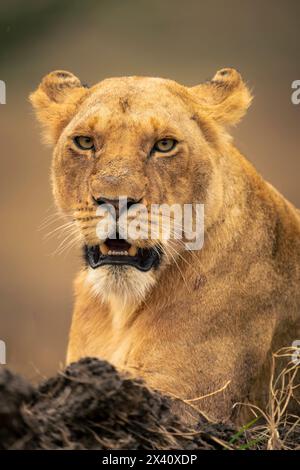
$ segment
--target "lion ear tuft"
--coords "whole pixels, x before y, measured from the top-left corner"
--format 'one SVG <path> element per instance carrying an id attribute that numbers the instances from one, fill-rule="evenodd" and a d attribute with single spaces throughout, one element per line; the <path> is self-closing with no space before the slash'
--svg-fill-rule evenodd
<path id="1" fill-rule="evenodd" d="M 57 102 L 63 102 L 69 92 L 73 89 L 82 87 L 80 80 L 76 76 L 69 72 L 61 70 L 57 70 L 50 73 L 43 78 L 40 86 L 42 91 L 43 90 L 50 100 Z"/>
<path id="2" fill-rule="evenodd" d="M 222 125 L 233 125 L 240 121 L 246 112 L 252 101 L 252 96 L 248 88 L 242 79 L 241 75 L 234 68 L 225 68 L 218 71 L 210 82 L 203 83 L 190 89 L 204 109 L 210 116 Z"/>
<path id="3" fill-rule="evenodd" d="M 54 144 L 64 128 L 72 118 L 76 112 L 80 100 L 87 92 L 87 90 L 76 76 L 67 71 L 57 70 L 46 75 L 42 80 L 37 90 L 30 94 L 29 99 L 36 113 L 37 118 L 43 128 L 46 142 Z"/>

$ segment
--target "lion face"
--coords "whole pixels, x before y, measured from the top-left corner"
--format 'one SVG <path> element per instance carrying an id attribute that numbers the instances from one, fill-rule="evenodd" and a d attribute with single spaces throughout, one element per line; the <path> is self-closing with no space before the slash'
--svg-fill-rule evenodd
<path id="1" fill-rule="evenodd" d="M 72 218 L 83 245 L 90 278 L 96 291 L 115 293 L 142 298 L 159 277 L 160 273 L 168 264 L 176 262 L 177 256 L 183 256 L 184 246 L 181 221 L 175 220 L 172 210 L 168 213 L 169 221 L 169 237 L 165 238 L 166 215 L 160 206 L 170 207 L 187 205 L 205 204 L 206 227 L 215 221 L 222 198 L 222 186 L 219 181 L 218 164 L 229 139 L 223 125 L 236 122 L 245 111 L 250 102 L 250 96 L 238 73 L 231 69 L 224 69 L 216 74 L 211 82 L 188 89 L 172 81 L 158 78 L 132 77 L 108 79 L 89 89 L 83 87 L 78 79 L 68 72 L 53 72 L 45 77 L 36 92 L 31 95 L 31 100 L 45 129 L 47 138 L 55 145 L 52 168 L 52 180 L 55 199 L 58 207 Z M 139 234 L 135 238 L 125 230 L 131 221 Z M 180 230 L 182 237 L 175 236 Z M 156 227 L 153 235 L 153 223 Z"/>

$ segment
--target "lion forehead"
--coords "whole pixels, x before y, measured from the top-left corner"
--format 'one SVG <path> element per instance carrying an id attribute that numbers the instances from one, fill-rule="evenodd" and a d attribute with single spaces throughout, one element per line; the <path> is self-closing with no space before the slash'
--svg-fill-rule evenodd
<path id="1" fill-rule="evenodd" d="M 182 108 L 186 104 L 187 90 L 176 82 L 168 79 L 147 77 L 117 77 L 103 80 L 91 88 L 87 97 L 83 104 L 83 108 L 87 109 L 96 108 L 102 109 L 109 108 L 120 114 L 125 113 L 139 113 L 143 112 L 146 116 L 150 111 L 160 110 L 161 112 L 172 109 L 175 113 L 177 108 Z"/>
<path id="2" fill-rule="evenodd" d="M 166 79 L 138 77 L 119 78 L 107 79 L 91 88 L 87 97 L 80 105 L 68 126 L 65 135 L 77 128 L 89 129 L 93 132 L 104 131 L 106 127 L 110 129 L 117 127 L 125 130 L 131 127 L 131 132 L 146 132 L 176 130 L 184 129 L 185 123 L 193 118 L 193 111 L 184 101 L 184 91 L 181 86 L 176 83 Z"/>

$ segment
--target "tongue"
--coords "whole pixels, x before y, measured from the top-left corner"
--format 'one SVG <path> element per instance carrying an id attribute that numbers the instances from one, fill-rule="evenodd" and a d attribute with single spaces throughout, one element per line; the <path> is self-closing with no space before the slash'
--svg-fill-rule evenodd
<path id="1" fill-rule="evenodd" d="M 107 239 L 105 243 L 108 246 L 109 250 L 116 251 L 128 251 L 131 246 L 126 240 L 120 239 Z"/>

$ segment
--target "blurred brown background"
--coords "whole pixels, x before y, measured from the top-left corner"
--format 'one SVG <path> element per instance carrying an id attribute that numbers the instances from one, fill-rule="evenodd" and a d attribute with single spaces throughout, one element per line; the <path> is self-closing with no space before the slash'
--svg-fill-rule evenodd
<path id="1" fill-rule="evenodd" d="M 247 116 L 234 132 L 237 144 L 264 176 L 295 204 L 300 206 L 299 175 L 300 168 L 299 147 L 300 142 L 299 131 L 300 105 L 296 106 L 291 103 L 291 82 L 300 78 L 300 0 L 110 0 L 59 0 L 37 1 L 8 0 L 0 2 L 0 78 L 7 84 L 7 104 L 0 107 L 1 165 L 1 282 L 0 339 L 6 340 L 8 365 L 36 380 L 53 372 L 63 363 L 72 306 L 72 280 L 80 259 L 80 250 L 73 250 L 61 256 L 52 254 L 60 243 L 57 239 L 43 240 L 47 230 L 39 230 L 39 226 L 54 210 L 48 178 L 51 155 L 51 151 L 40 143 L 38 128 L 27 100 L 29 92 L 37 86 L 41 77 L 51 70 L 61 68 L 75 72 L 84 82 L 92 84 L 108 76 L 137 74 L 168 77 L 189 85 L 196 84 L 209 78 L 219 69 L 225 66 L 231 66 L 239 69 L 254 91 L 255 100 Z"/>

